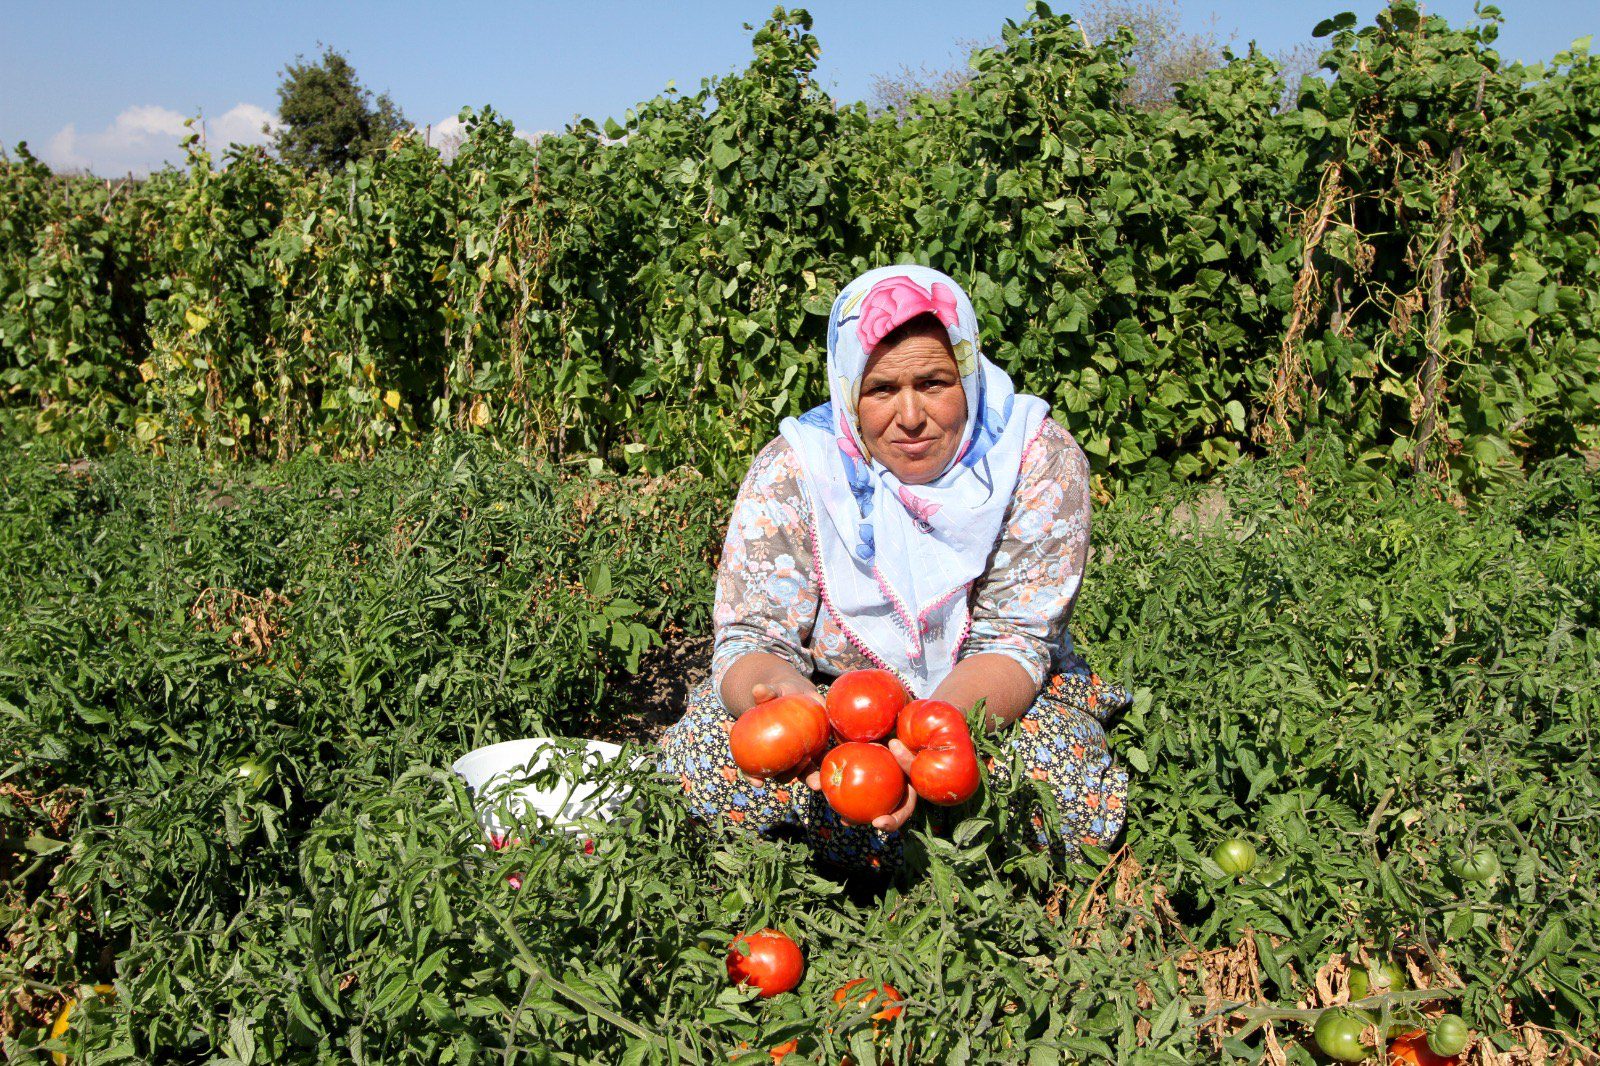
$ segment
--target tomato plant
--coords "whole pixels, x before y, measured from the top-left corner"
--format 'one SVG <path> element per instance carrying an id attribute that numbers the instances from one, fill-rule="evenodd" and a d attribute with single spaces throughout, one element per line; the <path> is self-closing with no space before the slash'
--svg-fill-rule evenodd
<path id="1" fill-rule="evenodd" d="M 794 941 L 779 930 L 768 928 L 756 932 L 742 934 L 730 944 L 726 957 L 726 966 L 729 978 L 735 985 L 754 985 L 762 998 L 769 998 L 791 990 L 800 982 L 804 968 L 804 956 Z"/>
<path id="2" fill-rule="evenodd" d="M 814 700 L 800 695 L 788 695 L 775 698 L 750 708 L 734 724 L 729 739 L 733 759 L 740 769 L 753 777 L 768 778 L 794 770 L 816 757 L 827 742 L 827 719 L 823 707 Z"/>
<path id="3" fill-rule="evenodd" d="M 828 689 L 826 700 L 828 718 L 838 735 L 848 741 L 869 742 L 881 740 L 894 731 L 901 708 L 906 705 L 909 696 L 900 680 L 891 672 L 880 669 L 864 669 L 847 672 L 836 679 Z"/>
<path id="4" fill-rule="evenodd" d="M 894 755 L 882 745 L 848 742 L 832 748 L 822 759 L 821 772 L 823 792 L 830 806 L 845 819 L 860 823 L 870 823 L 874 818 L 894 812 L 905 802 L 907 779 Z"/>

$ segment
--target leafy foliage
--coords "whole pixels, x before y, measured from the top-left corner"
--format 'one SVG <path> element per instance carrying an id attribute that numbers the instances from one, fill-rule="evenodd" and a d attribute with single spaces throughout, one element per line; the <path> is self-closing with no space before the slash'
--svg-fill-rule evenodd
<path id="1" fill-rule="evenodd" d="M 293 167 L 336 171 L 353 161 L 383 149 L 393 137 L 408 129 L 406 118 L 386 92 L 374 98 L 357 80 L 355 70 L 344 55 L 328 47 L 317 62 L 307 62 L 302 58 L 286 67 L 278 89 L 280 126 L 273 134 L 273 145 L 279 156 Z"/>
<path id="2" fill-rule="evenodd" d="M 1079 638 L 1101 670 L 1137 685 L 1134 709 L 1111 726 L 1112 747 L 1135 772 L 1126 852 L 1064 867 L 1013 846 L 1022 831 L 1006 795 L 915 830 L 908 876 L 887 890 L 841 883 L 812 868 L 804 844 L 709 837 L 690 830 L 673 783 L 619 768 L 641 804 L 632 823 L 594 828 L 595 850 L 530 826 L 523 845 L 487 852 L 448 761 L 474 745 L 527 733 L 604 731 L 634 713 L 621 682 L 672 628 L 708 632 L 712 568 L 734 485 L 697 477 L 567 476 L 461 435 L 354 465 L 307 452 L 277 464 L 209 462 L 187 450 L 56 467 L 7 448 L 0 476 L 0 712 L 5 723 L 3 892 L 9 990 L 25 975 L 35 993 L 112 979 L 118 992 L 56 1044 L 97 1061 L 462 1061 L 501 1055 L 558 1061 L 706 1061 L 799 1039 L 799 1062 L 1001 1059 L 1168 1061 L 1261 1057 L 1265 1033 L 1235 1036 L 1225 976 L 1249 975 L 1241 998 L 1284 1012 L 1273 1024 L 1292 1061 L 1311 1062 L 1295 1011 L 1336 952 L 1402 957 L 1499 1047 L 1592 1033 L 1600 1022 L 1596 742 L 1600 689 L 1600 499 L 1591 473 L 1561 460 L 1460 510 L 1421 487 L 1375 477 L 1324 436 L 1278 464 L 1236 463 L 1218 486 L 1157 493 L 1135 486 L 1097 513 L 1095 559 L 1076 617 Z M 810 967 L 796 994 L 762 1003 L 728 987 L 719 955 L 736 932 L 771 923 L 799 938 Z M 898 987 L 906 1010 L 875 1053 L 869 1012 L 835 1010 L 832 990 L 857 975 Z M 1225 880 L 1208 857 L 1217 839 L 1246 837 L 1281 880 Z M 1488 882 L 1462 882 L 1449 860 L 1487 846 L 1504 872 Z M 6 1052 L 44 1049 L 43 1031 L 22 1026 Z M 268 767 L 263 780 L 236 773 L 248 758 Z"/>
<path id="3" fill-rule="evenodd" d="M 1583 50 L 1559 54 L 1547 68 L 1504 63 L 1493 48 L 1498 15 L 1462 29 L 1401 2 L 1363 28 L 1341 16 L 1324 24 L 1326 80 L 1307 79 L 1291 111 L 1276 63 L 1251 51 L 1173 87 L 1171 105 L 1150 111 L 1128 104 L 1141 46 L 1126 30 L 1097 40 L 1038 2 L 975 57 L 965 85 L 890 116 L 829 100 L 812 78 L 820 46 L 805 12 L 780 10 L 754 33 L 751 65 L 685 94 L 672 89 L 603 124 L 585 120 L 531 147 L 492 109 L 464 112 L 468 138 L 448 163 L 415 137 L 333 172 L 307 173 L 242 149 L 218 163 L 195 145 L 188 168 L 130 187 L 56 180 L 26 155 L 0 169 L 0 362 L 5 429 L 37 448 L 67 452 L 194 441 L 214 455 L 283 456 L 305 449 L 356 457 L 444 426 L 524 446 L 554 461 L 658 474 L 687 463 L 716 478 L 732 477 L 771 436 L 773 420 L 818 402 L 826 314 L 837 287 L 865 267 L 914 260 L 946 270 L 969 285 L 992 357 L 1053 406 L 1087 450 L 1104 489 L 1198 479 L 1320 428 L 1336 430 L 1364 466 L 1426 470 L 1470 493 L 1545 457 L 1594 447 L 1600 386 L 1595 259 L 1600 65 Z"/>

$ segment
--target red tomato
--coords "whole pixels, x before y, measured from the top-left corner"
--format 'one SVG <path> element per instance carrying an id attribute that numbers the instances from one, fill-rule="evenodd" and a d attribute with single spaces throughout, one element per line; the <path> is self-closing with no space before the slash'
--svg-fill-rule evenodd
<path id="1" fill-rule="evenodd" d="M 913 700 L 904 705 L 898 717 L 896 733 L 901 742 L 915 752 L 943 738 L 950 737 L 971 739 L 963 713 L 952 704 L 939 700 Z"/>
<path id="2" fill-rule="evenodd" d="M 816 701 L 804 696 L 790 695 L 770 700 L 750 708 L 735 722 L 729 738 L 733 759 L 740 769 L 753 777 L 768 778 L 790 771 L 814 758 L 825 748 L 827 740 L 826 711 Z"/>
<path id="3" fill-rule="evenodd" d="M 891 1020 L 901 1015 L 903 1008 L 897 1005 L 902 998 L 894 987 L 886 983 L 880 988 L 865 988 L 852 996 L 851 990 L 864 983 L 866 978 L 857 978 L 848 982 L 834 992 L 834 1002 L 841 1006 L 852 1000 L 854 1009 L 865 1009 L 879 1000 L 886 1005 L 871 1016 L 874 1021 Z"/>
<path id="4" fill-rule="evenodd" d="M 755 985 L 764 999 L 792 990 L 800 981 L 804 966 L 804 958 L 794 941 L 780 931 L 769 928 L 739 936 L 729 947 L 726 958 L 727 971 L 731 982 L 741 985 Z M 739 950 L 741 943 L 747 946 L 748 956 Z"/>
<path id="5" fill-rule="evenodd" d="M 980 786 L 980 773 L 974 748 L 969 740 L 927 747 L 917 754 L 910 767 L 910 782 L 918 796 L 938 805 L 957 805 L 971 798 Z"/>
<path id="6" fill-rule="evenodd" d="M 823 792 L 831 807 L 844 818 L 859 823 L 869 823 L 876 817 L 893 813 L 906 800 L 906 777 L 894 755 L 883 745 L 848 742 L 832 748 L 822 760 L 821 772 Z"/>
<path id="7" fill-rule="evenodd" d="M 1389 1046 L 1389 1062 L 1414 1066 L 1455 1066 L 1460 1060 L 1459 1056 L 1441 1056 L 1433 1052 L 1427 1045 L 1427 1031 L 1417 1030 L 1405 1034 L 1395 1039 Z"/>
<path id="8" fill-rule="evenodd" d="M 847 741 L 866 742 L 881 740 L 894 731 L 901 708 L 908 702 L 909 696 L 900 680 L 890 671 L 879 669 L 861 669 L 847 672 L 838 678 L 828 690 L 826 701 L 827 716 L 834 730 Z"/>

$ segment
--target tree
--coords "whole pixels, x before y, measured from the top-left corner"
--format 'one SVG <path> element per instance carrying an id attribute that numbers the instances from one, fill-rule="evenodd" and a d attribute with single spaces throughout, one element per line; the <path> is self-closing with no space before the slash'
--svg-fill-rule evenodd
<path id="1" fill-rule="evenodd" d="M 302 55 L 285 68 L 278 90 L 280 127 L 272 138 L 278 154 L 285 162 L 311 169 L 336 170 L 346 163 L 382 150 L 395 135 L 409 129 L 408 121 L 386 92 L 375 97 L 357 81 L 355 71 L 344 55 L 326 47 L 319 62 L 307 62 Z"/>

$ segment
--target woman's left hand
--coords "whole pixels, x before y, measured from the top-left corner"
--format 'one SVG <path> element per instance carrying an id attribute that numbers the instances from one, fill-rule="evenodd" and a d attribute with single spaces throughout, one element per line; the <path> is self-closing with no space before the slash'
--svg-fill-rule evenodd
<path id="1" fill-rule="evenodd" d="M 909 771 L 914 755 L 898 738 L 891 738 L 886 744 L 907 777 L 905 800 L 899 808 L 889 814 L 876 817 L 871 823 L 874 827 L 887 832 L 899 831 L 915 811 L 918 795 L 909 782 Z M 805 775 L 805 784 L 814 791 L 822 791 L 821 771 L 814 769 Z M 840 820 L 846 824 L 859 824 L 841 816 Z"/>

